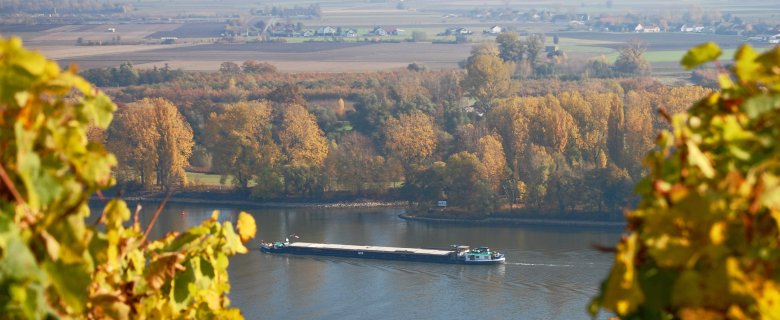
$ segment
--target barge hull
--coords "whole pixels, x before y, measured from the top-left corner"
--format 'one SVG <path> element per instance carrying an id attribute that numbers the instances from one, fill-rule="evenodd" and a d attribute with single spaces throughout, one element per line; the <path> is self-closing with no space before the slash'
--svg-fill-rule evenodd
<path id="1" fill-rule="evenodd" d="M 448 256 L 441 256 L 410 253 L 397 253 L 381 252 L 359 251 L 331 249 L 319 249 L 297 248 L 282 248 L 278 249 L 263 250 L 266 252 L 301 255 L 309 255 L 326 256 L 371 259 L 394 260 L 423 262 L 446 263 L 460 263 L 452 259 Z"/>
<path id="2" fill-rule="evenodd" d="M 420 262 L 455 264 L 499 264 L 504 262 L 504 260 L 480 261 L 467 261 L 463 259 L 453 250 L 443 250 L 411 248 L 368 246 L 295 242 L 282 245 L 267 245 L 261 246 L 261 251 L 265 253 L 327 256 L 353 258 L 409 261 Z"/>

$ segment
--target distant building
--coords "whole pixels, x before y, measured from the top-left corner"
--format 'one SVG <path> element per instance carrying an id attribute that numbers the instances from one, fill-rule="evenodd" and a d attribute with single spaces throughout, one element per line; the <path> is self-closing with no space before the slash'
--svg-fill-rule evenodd
<path id="1" fill-rule="evenodd" d="M 385 27 L 384 29 L 386 34 L 389 35 L 396 36 L 403 35 L 405 31 L 396 27 Z"/>
<path id="2" fill-rule="evenodd" d="M 700 33 L 704 31 L 704 26 L 702 25 L 695 25 L 683 24 L 680 28 L 680 32 L 693 33 Z"/>
<path id="3" fill-rule="evenodd" d="M 445 32 L 438 34 L 442 36 L 461 35 L 471 35 L 473 32 L 470 30 L 465 28 L 459 27 L 452 27 L 454 28 L 449 28 L 445 30 Z"/>
<path id="4" fill-rule="evenodd" d="M 656 25 L 652 25 L 644 26 L 641 24 L 636 24 L 638 25 L 634 28 L 635 32 L 652 33 L 656 33 L 661 31 L 660 27 Z"/>
<path id="5" fill-rule="evenodd" d="M 356 29 L 345 29 L 347 30 L 343 30 L 341 36 L 348 37 L 357 37 L 358 34 Z"/>
<path id="6" fill-rule="evenodd" d="M 386 36 L 388 35 L 386 30 L 385 29 L 385 28 L 379 26 L 375 26 L 367 35 L 372 36 Z"/>
<path id="7" fill-rule="evenodd" d="M 337 31 L 337 29 L 329 26 L 324 26 L 326 27 L 320 27 L 316 29 L 315 34 L 317 36 L 332 36 L 336 35 Z"/>

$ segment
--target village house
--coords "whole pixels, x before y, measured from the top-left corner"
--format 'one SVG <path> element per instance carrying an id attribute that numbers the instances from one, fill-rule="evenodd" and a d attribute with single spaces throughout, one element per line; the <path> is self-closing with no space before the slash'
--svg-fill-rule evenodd
<path id="1" fill-rule="evenodd" d="M 386 36 L 388 35 L 386 31 L 383 27 L 377 26 L 375 26 L 371 31 L 367 33 L 367 35 L 372 36 Z"/>
<path id="2" fill-rule="evenodd" d="M 385 27 L 384 29 L 387 35 L 394 36 L 399 36 L 404 34 L 404 30 L 400 29 L 396 27 Z"/>
<path id="3" fill-rule="evenodd" d="M 697 25 L 683 24 L 680 28 L 680 32 L 693 33 L 700 33 L 704 31 L 704 26 L 699 24 Z"/>
<path id="4" fill-rule="evenodd" d="M 503 30 L 503 28 L 499 26 L 496 25 L 485 31 L 486 34 L 490 34 L 495 35 L 500 34 Z"/>
<path id="5" fill-rule="evenodd" d="M 394 27 L 386 27 L 376 26 L 366 35 L 373 36 L 394 36 L 403 35 L 404 31 L 404 30 Z"/>
<path id="6" fill-rule="evenodd" d="M 447 28 L 443 33 L 437 34 L 440 36 L 463 35 L 471 35 L 473 32 L 470 30 L 465 28 L 459 27 L 451 27 L 453 28 Z"/>
<path id="7" fill-rule="evenodd" d="M 652 33 L 656 33 L 661 32 L 661 30 L 659 26 L 655 25 L 650 25 L 644 26 L 641 24 L 639 24 L 634 28 L 635 32 Z"/>
<path id="8" fill-rule="evenodd" d="M 316 29 L 315 34 L 317 36 L 332 36 L 336 35 L 337 31 L 337 29 L 329 26 L 323 26 L 325 27 L 320 27 Z"/>
<path id="9" fill-rule="evenodd" d="M 346 29 L 341 32 L 340 36 L 347 37 L 357 37 L 358 35 L 357 30 L 355 29 L 353 29 L 349 28 L 351 29 Z"/>

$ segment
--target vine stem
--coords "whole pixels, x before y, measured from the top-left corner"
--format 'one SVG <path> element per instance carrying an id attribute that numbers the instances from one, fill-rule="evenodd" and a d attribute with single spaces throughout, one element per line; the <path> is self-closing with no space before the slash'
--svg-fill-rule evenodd
<path id="1" fill-rule="evenodd" d="M 8 188 L 8 189 L 18 204 L 25 204 L 26 202 L 25 201 L 21 196 L 15 186 L 11 180 L 2 164 L 0 164 L 0 178 L 3 182 Z"/>
<path id="2" fill-rule="evenodd" d="M 174 192 L 170 190 L 162 202 L 158 207 L 152 219 L 146 229 L 142 238 L 142 241 L 145 242 L 155 223 L 159 215 L 167 202 Z"/>

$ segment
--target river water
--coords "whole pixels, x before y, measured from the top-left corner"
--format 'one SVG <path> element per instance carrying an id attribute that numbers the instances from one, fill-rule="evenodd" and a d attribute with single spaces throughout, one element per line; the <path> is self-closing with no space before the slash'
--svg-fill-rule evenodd
<path id="1" fill-rule="evenodd" d="M 403 209 L 307 209 L 250 209 L 258 224 L 258 237 L 248 244 L 250 253 L 231 258 L 229 270 L 231 286 L 231 302 L 249 319 L 589 319 L 585 308 L 611 266 L 612 256 L 592 250 L 592 244 L 613 245 L 620 236 L 620 228 L 528 227 L 494 227 L 431 224 L 405 221 L 397 216 Z M 445 248 L 453 244 L 491 247 L 507 254 L 507 264 L 492 266 L 473 266 L 308 256 L 292 256 L 263 254 L 258 249 L 261 240 L 271 241 L 282 240 L 290 234 L 300 235 L 300 241 L 406 247 Z M 187 205 L 168 205 L 157 222 L 152 237 L 158 237 L 170 230 L 181 231 L 210 217 L 213 210 L 220 209 L 220 219 L 235 220 L 240 209 Z M 154 210 L 151 205 L 143 210 L 142 221 L 148 221 Z"/>

